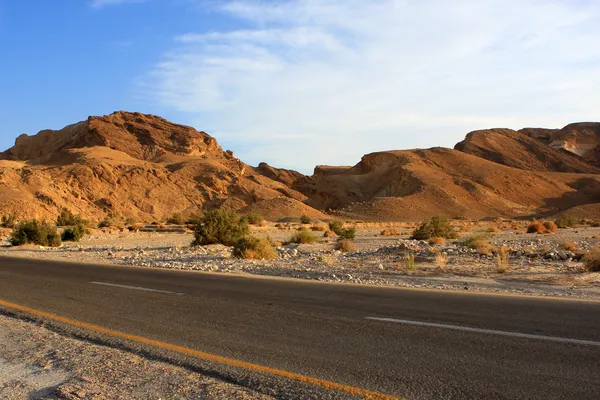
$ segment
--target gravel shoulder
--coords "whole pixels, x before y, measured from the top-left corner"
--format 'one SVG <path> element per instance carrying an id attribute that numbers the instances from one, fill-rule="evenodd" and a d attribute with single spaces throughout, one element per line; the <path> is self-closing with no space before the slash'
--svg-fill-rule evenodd
<path id="1" fill-rule="evenodd" d="M 219 273 L 242 274 L 316 280 L 330 282 L 515 294 L 600 299 L 600 272 L 585 272 L 580 257 L 600 243 L 600 228 L 584 226 L 573 229 L 561 229 L 551 235 L 523 234 L 527 222 L 502 226 L 495 222 L 461 222 L 460 233 L 462 239 L 475 235 L 484 235 L 492 247 L 507 249 L 507 262 L 503 269 L 499 268 L 497 253 L 483 254 L 456 241 L 435 244 L 408 239 L 415 224 L 359 224 L 355 251 L 343 253 L 334 249 L 335 238 L 325 238 L 320 230 L 313 233 L 320 238 L 317 244 L 285 244 L 298 225 L 253 227 L 253 235 L 268 237 L 278 245 L 278 258 L 273 260 L 242 260 L 231 257 L 231 248 L 219 245 L 190 247 L 193 237 L 190 232 L 128 232 L 94 233 L 78 243 L 65 243 L 62 247 L 53 249 L 36 246 L 0 247 L 0 255 L 69 261 L 115 264 Z M 397 229 L 397 234 L 385 236 L 381 233 L 386 229 Z M 414 258 L 414 265 L 409 265 L 406 259 L 409 254 Z M 574 247 L 565 251 L 566 242 Z M 441 253 L 443 262 L 438 261 Z"/>
<path id="2" fill-rule="evenodd" d="M 239 399 L 272 399 L 270 397 L 236 385 L 222 381 L 163 362 L 150 360 L 123 350 L 103 346 L 77 339 L 66 337 L 44 328 L 36 323 L 24 321 L 0 315 L 0 398 L 13 400 L 38 399 L 144 399 L 152 398 L 187 399 L 193 398 L 210 399 L 234 398 Z"/>

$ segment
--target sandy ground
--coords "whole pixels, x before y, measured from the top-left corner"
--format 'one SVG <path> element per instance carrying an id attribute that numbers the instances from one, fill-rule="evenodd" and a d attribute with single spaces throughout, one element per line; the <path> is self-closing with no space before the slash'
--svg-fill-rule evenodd
<path id="1" fill-rule="evenodd" d="M 31 399 L 189 399 L 267 399 L 271 398 L 244 388 L 209 377 L 163 362 L 150 360 L 122 350 L 89 343 L 85 341 L 65 337 L 35 324 L 0 315 L 0 395 L 0 399 L 20 400 Z"/>
<path id="2" fill-rule="evenodd" d="M 298 225 L 291 224 L 275 227 L 273 223 L 263 227 L 252 227 L 252 234 L 271 238 L 275 243 L 279 242 L 279 257 L 274 260 L 242 260 L 231 257 L 231 249 L 220 245 L 191 247 L 192 233 L 154 232 L 120 232 L 91 234 L 78 243 L 66 243 L 60 248 L 52 249 L 36 246 L 0 247 L 0 255 L 4 255 L 84 262 L 118 264 L 214 272 L 286 277 L 324 281 L 411 287 L 592 298 L 600 298 L 600 273 L 586 272 L 581 261 L 581 256 L 600 244 L 600 228 L 585 226 L 560 230 L 551 234 L 524 234 L 527 222 L 479 222 L 457 221 L 453 223 L 461 236 L 458 240 L 439 244 L 409 240 L 409 236 L 416 224 L 391 224 L 363 223 L 357 225 L 356 251 L 343 253 L 334 249 L 335 238 L 323 238 L 323 231 L 314 231 L 319 238 L 319 244 L 281 244 L 289 239 Z M 461 240 L 479 234 L 487 235 L 492 249 L 507 248 L 508 253 L 505 265 L 500 269 L 497 253 L 483 254 L 462 244 Z M 400 234 L 388 236 L 381 235 L 384 229 L 395 229 Z M 409 254 L 414 256 L 414 265 L 408 265 L 405 257 Z M 564 249 L 566 242 L 575 247 L 568 251 Z M 444 262 L 440 263 L 438 254 L 443 254 Z"/>

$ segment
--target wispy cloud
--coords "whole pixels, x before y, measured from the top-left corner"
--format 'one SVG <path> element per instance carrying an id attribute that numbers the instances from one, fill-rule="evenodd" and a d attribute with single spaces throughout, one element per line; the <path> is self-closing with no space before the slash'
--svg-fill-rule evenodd
<path id="1" fill-rule="evenodd" d="M 600 32 L 600 7 L 598 2 L 537 0 L 514 1 L 496 0 L 469 1 L 317 0 L 271 2 L 240 0 L 220 3 L 216 11 L 242 22 L 245 29 L 211 32 L 190 32 L 176 36 L 173 47 L 143 79 L 145 93 L 152 99 L 190 114 L 190 120 L 200 129 L 208 130 L 245 160 L 257 162 L 263 159 L 277 165 L 308 170 L 320 163 L 354 164 L 364 153 L 378 150 L 442 145 L 451 146 L 470 130 L 487 127 L 560 126 L 569 122 L 594 118 L 600 108 L 600 47 L 596 45 Z"/>
<path id="2" fill-rule="evenodd" d="M 149 0 L 92 0 L 91 5 L 92 8 L 100 9 L 106 6 L 118 5 L 128 3 L 142 3 L 147 1 Z"/>

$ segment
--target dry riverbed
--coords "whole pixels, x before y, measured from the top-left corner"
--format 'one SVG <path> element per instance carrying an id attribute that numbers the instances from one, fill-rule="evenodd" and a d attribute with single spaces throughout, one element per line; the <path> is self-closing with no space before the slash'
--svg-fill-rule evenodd
<path id="1" fill-rule="evenodd" d="M 231 249 L 220 245 L 191 247 L 192 233 L 132 232 L 94 233 L 78 243 L 65 243 L 61 248 L 51 249 L 32 246 L 0 248 L 0 255 L 97 263 L 106 263 L 213 272 L 275 276 L 333 282 L 411 287 L 590 298 L 600 298 L 600 273 L 585 272 L 580 257 L 600 243 L 600 229 L 587 226 L 559 230 L 551 234 L 523 234 L 527 223 L 513 223 L 509 226 L 491 222 L 460 222 L 460 240 L 437 244 L 408 239 L 413 224 L 359 224 L 356 242 L 358 250 L 345 253 L 334 250 L 335 238 L 321 238 L 318 244 L 298 244 L 278 245 L 279 258 L 272 260 L 242 260 L 231 257 Z M 461 239 L 483 234 L 494 249 L 504 248 L 506 255 L 505 263 L 499 263 L 497 252 L 484 254 L 461 243 Z M 277 228 L 271 224 L 264 227 L 252 227 L 253 235 L 270 237 L 275 242 L 286 242 L 297 226 L 291 225 Z M 398 230 L 399 235 L 383 236 L 384 229 Z M 407 255 L 414 256 L 414 264 L 407 260 Z M 321 237 L 324 233 L 316 230 L 315 234 Z"/>

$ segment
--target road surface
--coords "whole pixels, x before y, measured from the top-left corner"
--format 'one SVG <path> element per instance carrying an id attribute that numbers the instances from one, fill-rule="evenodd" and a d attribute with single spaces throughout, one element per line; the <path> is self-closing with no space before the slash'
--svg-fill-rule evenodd
<path id="1" fill-rule="evenodd" d="M 7 302 L 113 330 L 232 359 L 407 399 L 600 399 L 600 302 L 591 302 L 416 290 L 269 279 L 140 268 L 55 262 L 0 257 L 0 307 L 10 311 Z M 235 380 L 290 398 L 344 397 L 344 393 L 335 390 L 325 393 L 306 385 L 296 388 L 282 377 L 274 377 L 270 383 L 252 378 L 252 371 L 241 372 L 209 363 L 209 369 Z M 155 349 L 156 353 L 165 354 L 164 349 Z"/>

